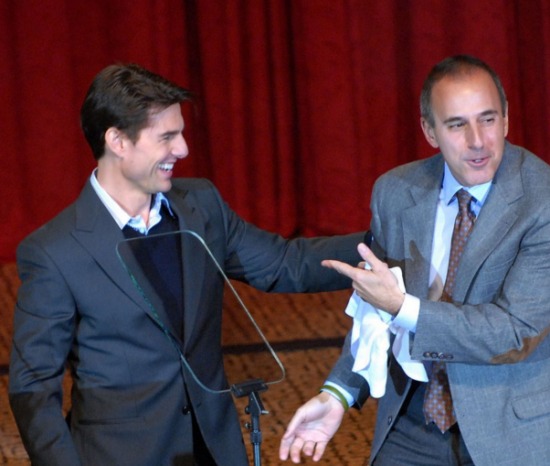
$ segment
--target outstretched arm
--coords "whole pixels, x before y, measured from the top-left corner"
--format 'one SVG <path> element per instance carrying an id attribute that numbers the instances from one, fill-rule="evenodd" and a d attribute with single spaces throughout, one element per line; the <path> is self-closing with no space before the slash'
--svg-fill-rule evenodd
<path id="1" fill-rule="evenodd" d="M 298 409 L 288 426 L 280 445 L 279 455 L 281 460 L 291 459 L 295 464 L 300 462 L 301 453 L 311 457 L 315 461 L 319 461 L 323 455 L 327 445 L 341 424 L 345 411 L 343 405 L 330 394 L 322 392 L 308 401 Z"/>

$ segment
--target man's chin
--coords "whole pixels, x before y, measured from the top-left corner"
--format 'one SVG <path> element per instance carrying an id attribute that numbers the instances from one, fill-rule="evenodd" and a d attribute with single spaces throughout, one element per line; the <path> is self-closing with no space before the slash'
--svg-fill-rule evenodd
<path id="1" fill-rule="evenodd" d="M 165 180 L 157 186 L 157 191 L 155 192 L 159 192 L 164 193 L 170 191 L 171 187 L 172 189 L 172 184 L 171 180 Z"/>
<path id="2" fill-rule="evenodd" d="M 468 187 L 476 186 L 490 182 L 494 177 L 496 170 L 483 170 L 481 171 L 465 173 L 461 178 L 455 177 L 463 186 Z"/>

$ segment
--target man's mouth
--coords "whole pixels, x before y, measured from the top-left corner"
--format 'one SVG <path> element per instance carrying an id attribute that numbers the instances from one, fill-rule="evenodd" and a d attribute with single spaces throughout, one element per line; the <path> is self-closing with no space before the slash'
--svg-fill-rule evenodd
<path id="1" fill-rule="evenodd" d="M 483 165 L 487 160 L 488 162 L 489 157 L 485 156 L 486 157 L 475 158 L 477 159 L 471 159 L 468 161 L 470 164 L 477 165 Z"/>
<path id="2" fill-rule="evenodd" d="M 162 163 L 158 165 L 158 166 L 160 170 L 168 172 L 168 171 L 172 171 L 174 166 L 174 163 Z"/>

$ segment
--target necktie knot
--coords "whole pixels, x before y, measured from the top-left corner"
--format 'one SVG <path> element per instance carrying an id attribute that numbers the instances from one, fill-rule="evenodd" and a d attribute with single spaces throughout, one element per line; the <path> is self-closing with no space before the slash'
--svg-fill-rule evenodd
<path id="1" fill-rule="evenodd" d="M 459 212 L 463 215 L 468 215 L 472 214 L 470 207 L 471 203 L 474 199 L 473 196 L 464 189 L 460 189 L 456 194 L 458 200 L 459 206 Z"/>

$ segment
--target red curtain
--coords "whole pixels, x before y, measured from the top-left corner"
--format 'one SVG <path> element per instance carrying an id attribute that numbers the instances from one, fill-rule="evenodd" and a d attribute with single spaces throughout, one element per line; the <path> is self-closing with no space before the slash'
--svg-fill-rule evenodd
<path id="1" fill-rule="evenodd" d="M 198 103 L 185 109 L 186 133 L 192 154 L 177 167 L 180 176 L 203 176 L 212 179 L 231 206 L 245 218 L 264 228 L 287 235 L 337 234 L 363 229 L 368 226 L 370 190 L 375 179 L 389 168 L 434 153 L 423 139 L 419 124 L 418 98 L 423 79 L 433 64 L 450 54 L 471 53 L 489 62 L 501 76 L 509 97 L 511 142 L 523 145 L 550 162 L 548 142 L 550 102 L 550 2 L 543 0 L 463 0 L 459 2 L 436 0 L 141 0 L 11 0 L 0 2 L 0 135 L 2 143 L 0 260 L 13 260 L 16 243 L 75 199 L 95 164 L 79 130 L 79 108 L 90 81 L 101 68 L 115 61 L 136 62 L 195 91 Z"/>

